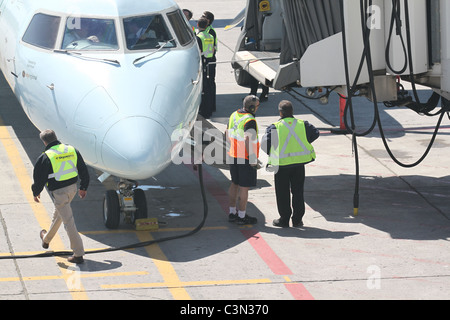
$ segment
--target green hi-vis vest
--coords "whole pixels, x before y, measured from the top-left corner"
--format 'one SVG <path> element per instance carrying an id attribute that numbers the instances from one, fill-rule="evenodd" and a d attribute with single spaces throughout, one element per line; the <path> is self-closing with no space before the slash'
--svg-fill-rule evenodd
<path id="1" fill-rule="evenodd" d="M 60 144 L 53 147 L 45 151 L 46 154 L 50 160 L 53 169 L 53 173 L 48 176 L 49 179 L 53 178 L 57 181 L 65 181 L 74 178 L 78 176 L 77 165 L 77 155 L 74 147 L 68 145 Z"/>
<path id="2" fill-rule="evenodd" d="M 305 125 L 303 121 L 292 118 L 285 118 L 274 124 L 278 134 L 278 145 L 276 149 L 273 146 L 273 142 L 269 154 L 269 164 L 273 166 L 284 166 L 294 164 L 308 163 L 315 159 L 316 155 L 313 146 L 307 141 Z"/>
<path id="3" fill-rule="evenodd" d="M 211 26 L 209 26 L 204 30 L 210 34 L 210 30 L 213 30 L 216 34 L 217 35 L 217 33 L 213 27 Z M 216 53 L 218 50 L 217 36 L 214 39 L 214 47 Z"/>
<path id="4" fill-rule="evenodd" d="M 203 32 L 199 32 L 197 36 L 201 39 L 202 43 L 202 56 L 206 58 L 212 58 L 214 54 L 214 37 L 207 32 L 205 31 L 201 31 Z"/>

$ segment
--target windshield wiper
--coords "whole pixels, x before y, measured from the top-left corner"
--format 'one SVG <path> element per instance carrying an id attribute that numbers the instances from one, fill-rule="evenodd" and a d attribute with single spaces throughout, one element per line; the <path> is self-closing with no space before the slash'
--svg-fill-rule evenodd
<path id="1" fill-rule="evenodd" d="M 174 41 L 176 39 L 172 39 L 170 40 L 169 40 L 164 43 L 155 51 L 143 56 L 138 58 L 133 61 L 133 64 L 135 64 L 139 61 L 158 52 L 162 49 L 170 42 Z"/>
<path id="2" fill-rule="evenodd" d="M 83 56 L 83 58 L 99 61 L 117 64 L 118 65 L 120 66 L 120 62 L 117 60 L 107 59 L 103 58 L 99 58 L 87 56 L 85 56 L 78 52 L 75 52 L 66 50 L 54 49 L 53 52 L 76 56 Z"/>

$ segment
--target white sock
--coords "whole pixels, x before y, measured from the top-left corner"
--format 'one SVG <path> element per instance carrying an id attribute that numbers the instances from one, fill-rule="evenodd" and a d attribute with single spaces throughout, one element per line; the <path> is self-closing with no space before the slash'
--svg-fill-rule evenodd
<path id="1" fill-rule="evenodd" d="M 238 210 L 239 219 L 240 218 L 244 218 L 246 214 L 246 213 L 245 209 L 244 211 Z"/>
<path id="2" fill-rule="evenodd" d="M 236 207 L 229 207 L 229 214 L 236 214 Z"/>

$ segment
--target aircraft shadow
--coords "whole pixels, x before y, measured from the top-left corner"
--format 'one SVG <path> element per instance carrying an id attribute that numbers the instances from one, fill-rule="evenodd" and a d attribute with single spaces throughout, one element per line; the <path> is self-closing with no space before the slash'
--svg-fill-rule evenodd
<path id="1" fill-rule="evenodd" d="M 330 222 L 343 223 L 341 230 L 321 229 L 311 224 L 299 229 L 284 229 L 271 227 L 271 221 L 267 222 L 263 213 L 250 201 L 248 207 L 248 213 L 258 218 L 258 224 L 251 228 L 252 232 L 271 233 L 286 237 L 295 237 L 301 239 L 341 239 L 359 234 L 352 230 L 345 231 L 345 223 L 360 223 L 388 233 L 392 238 L 422 240 L 447 239 L 449 232 L 449 222 L 445 195 L 449 193 L 449 176 L 439 179 L 417 176 L 394 178 L 382 178 L 365 177 L 361 187 L 360 201 L 362 214 L 358 218 L 351 217 L 353 176 L 337 175 L 339 176 L 306 177 L 305 198 L 307 205 Z M 142 185 L 150 187 L 145 191 L 148 203 L 149 217 L 156 217 L 167 224 L 157 232 L 152 232 L 152 237 L 158 239 L 167 236 L 181 235 L 196 227 L 202 220 L 204 211 L 197 174 L 190 165 L 173 165 L 153 179 L 142 181 Z M 248 239 L 241 233 L 242 228 L 227 221 L 226 203 L 229 180 L 219 169 L 204 165 L 209 178 L 204 182 L 207 191 L 208 215 L 204 228 L 192 236 L 160 243 L 159 245 L 169 261 L 192 261 L 215 255 L 236 247 Z M 119 247 L 140 241 L 132 226 L 121 223 L 119 231 L 108 231 L 104 225 L 102 216 L 104 187 L 96 178 L 94 170 L 90 169 L 91 181 L 87 199 L 81 200 L 76 197 L 72 204 L 78 230 L 99 246 L 110 247 Z M 5 126 L 11 126 L 30 160 L 34 162 L 44 149 L 38 136 L 39 132 L 30 122 L 5 83 L 4 78 L 0 76 L 1 116 Z M 231 113 L 242 105 L 243 94 L 218 95 L 217 100 L 218 111 L 213 116 L 215 121 L 225 123 Z M 258 117 L 275 116 L 279 100 L 289 98 L 283 93 L 270 93 L 269 102 L 264 102 L 258 113 Z M 107 270 L 119 267 L 121 263 L 111 259 L 102 261 L 102 256 L 87 256 L 89 270 Z M 149 257 L 144 248 L 129 250 L 134 254 Z M 296 108 L 296 116 L 309 113 L 307 108 Z M 265 188 L 269 186 L 266 180 L 259 179 L 257 188 Z M 324 120 L 332 126 L 339 125 L 334 118 Z M 421 196 L 411 190 L 423 188 Z M 409 206 L 415 210 L 405 210 L 403 206 Z M 382 117 L 390 118 L 385 112 Z"/>

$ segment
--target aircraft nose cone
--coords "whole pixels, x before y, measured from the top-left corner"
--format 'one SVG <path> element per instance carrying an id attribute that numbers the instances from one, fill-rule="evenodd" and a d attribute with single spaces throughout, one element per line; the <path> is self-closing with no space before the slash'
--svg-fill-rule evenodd
<path id="1" fill-rule="evenodd" d="M 103 162 L 106 168 L 110 169 L 109 172 L 121 177 L 135 180 L 148 178 L 153 176 L 162 169 L 170 162 L 171 146 L 171 141 L 166 131 L 157 121 L 144 117 L 132 117 L 121 120 L 112 126 L 107 132 L 103 141 L 101 153 Z"/>

